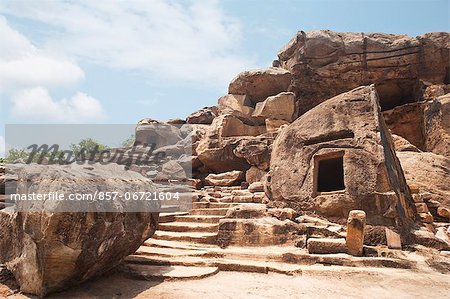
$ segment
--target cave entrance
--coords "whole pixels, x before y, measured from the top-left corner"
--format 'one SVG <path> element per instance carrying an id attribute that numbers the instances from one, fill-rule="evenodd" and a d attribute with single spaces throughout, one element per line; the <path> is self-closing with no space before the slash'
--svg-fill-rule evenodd
<path id="1" fill-rule="evenodd" d="M 326 192 L 340 191 L 345 190 L 344 175 L 343 152 L 339 152 L 323 156 L 320 156 L 315 159 L 314 178 L 315 176 L 315 189 L 317 193 Z"/>
<path id="2" fill-rule="evenodd" d="M 376 84 L 376 88 L 379 98 L 380 106 L 382 111 L 389 110 L 394 108 L 408 103 L 412 103 L 416 101 L 416 91 L 418 87 L 417 80 L 403 79 L 398 80 L 391 80 Z"/>

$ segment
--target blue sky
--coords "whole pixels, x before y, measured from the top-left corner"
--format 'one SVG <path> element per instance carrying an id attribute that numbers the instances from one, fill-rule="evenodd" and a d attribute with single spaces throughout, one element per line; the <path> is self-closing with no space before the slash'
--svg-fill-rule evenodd
<path id="1" fill-rule="evenodd" d="M 215 1 L 54 1 L 0 1 L 0 126 L 9 123 L 98 123 L 133 124 L 146 117 L 164 120 L 178 117 L 182 118 L 201 107 L 214 105 L 219 97 L 227 92 L 228 83 L 239 71 L 270 66 L 278 51 L 299 30 L 328 29 L 339 31 L 402 33 L 414 36 L 433 31 L 450 31 L 450 0 L 344 1 L 233 0 Z M 0 156 L 4 134 L 0 130 Z"/>

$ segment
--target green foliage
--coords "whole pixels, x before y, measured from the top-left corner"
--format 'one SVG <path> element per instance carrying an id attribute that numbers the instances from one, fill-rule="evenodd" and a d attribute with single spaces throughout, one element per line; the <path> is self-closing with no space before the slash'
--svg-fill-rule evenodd
<path id="1" fill-rule="evenodd" d="M 97 151 L 101 152 L 102 151 L 108 149 L 108 147 L 91 138 L 81 140 L 78 144 L 73 144 L 70 146 L 70 150 L 72 150 L 74 155 L 78 155 L 83 149 L 85 152 Z"/>
<path id="2" fill-rule="evenodd" d="M 120 144 L 120 147 L 125 148 L 127 148 L 132 147 L 135 141 L 135 137 L 134 134 L 132 135 Z"/>
<path id="3" fill-rule="evenodd" d="M 4 159 L 6 163 L 13 163 L 19 160 L 27 161 L 29 157 L 30 153 L 22 149 L 13 149 L 9 150 L 7 155 L 5 159 Z"/>
<path id="4" fill-rule="evenodd" d="M 5 158 L 0 158 L 0 163 L 5 163 L 5 161 L 6 163 Z"/>

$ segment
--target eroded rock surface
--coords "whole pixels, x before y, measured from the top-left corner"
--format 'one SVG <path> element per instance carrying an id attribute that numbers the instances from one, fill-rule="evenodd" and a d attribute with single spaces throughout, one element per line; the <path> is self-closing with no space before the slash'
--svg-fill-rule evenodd
<path id="1" fill-rule="evenodd" d="M 281 67 L 290 71 L 293 76 L 293 83 L 289 90 L 296 93 L 299 103 L 299 111 L 300 115 L 329 98 L 362 85 L 376 84 L 383 110 L 414 101 L 415 96 L 414 92 L 418 89 L 418 79 L 436 84 L 448 81 L 450 40 L 448 32 L 440 32 L 430 33 L 415 37 L 404 35 L 377 33 L 343 33 L 326 30 L 315 30 L 307 32 L 300 31 L 278 54 Z"/>
<path id="2" fill-rule="evenodd" d="M 350 210 L 362 210 L 366 212 L 368 225 L 398 225 L 402 223 L 409 227 L 415 218 L 412 199 L 406 184 L 400 164 L 395 154 L 390 134 L 383 121 L 379 107 L 375 86 L 358 88 L 328 100 L 303 115 L 282 131 L 273 144 L 270 172 L 266 180 L 267 192 L 273 205 L 292 208 L 299 212 L 311 211 L 339 222 L 345 221 Z"/>
<path id="3" fill-rule="evenodd" d="M 18 202 L 16 207 L 24 212 L 16 212 L 12 207 L 0 211 L 0 263 L 6 265 L 11 270 L 20 286 L 22 292 L 41 296 L 87 280 L 103 273 L 116 266 L 128 255 L 132 253 L 148 238 L 154 233 L 158 222 L 158 213 L 142 212 L 126 212 L 129 207 L 127 202 L 115 202 L 116 212 L 95 212 L 96 209 L 103 210 L 102 203 L 97 203 L 92 212 L 76 212 L 78 203 L 65 201 L 53 202 L 46 200 L 37 205 L 47 210 L 39 212 L 26 212 L 25 205 L 29 203 Z M 154 186 L 151 181 L 132 171 L 125 171 L 122 166 L 112 164 L 110 165 L 80 166 L 75 164 L 66 166 L 46 166 L 42 165 L 28 166 L 19 175 L 19 192 L 23 194 L 41 193 L 55 191 L 73 194 L 78 193 L 87 194 L 97 190 L 107 192 L 115 191 L 120 192 L 145 190 L 154 191 Z M 53 212 L 56 210 L 70 210 L 73 212 Z"/>

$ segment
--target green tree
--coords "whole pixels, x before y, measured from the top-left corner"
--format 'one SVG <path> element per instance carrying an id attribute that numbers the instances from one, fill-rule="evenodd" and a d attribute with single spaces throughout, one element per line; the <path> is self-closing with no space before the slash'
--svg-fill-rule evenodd
<path id="1" fill-rule="evenodd" d="M 135 137 L 133 133 L 132 135 L 129 136 L 131 137 L 129 137 L 119 145 L 121 146 L 119 147 L 126 148 L 132 147 L 135 141 Z"/>
<path id="2" fill-rule="evenodd" d="M 29 157 L 30 153 L 22 149 L 10 149 L 5 159 L 3 160 L 7 163 L 13 163 L 19 160 L 27 161 Z"/>
<path id="3" fill-rule="evenodd" d="M 81 140 L 78 144 L 71 144 L 70 149 L 71 150 L 73 151 L 74 155 L 78 155 L 83 149 L 86 152 L 90 152 L 95 150 L 100 152 L 108 149 L 108 147 L 91 138 Z"/>

